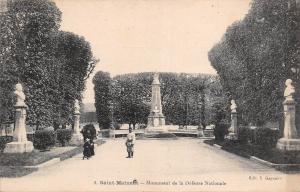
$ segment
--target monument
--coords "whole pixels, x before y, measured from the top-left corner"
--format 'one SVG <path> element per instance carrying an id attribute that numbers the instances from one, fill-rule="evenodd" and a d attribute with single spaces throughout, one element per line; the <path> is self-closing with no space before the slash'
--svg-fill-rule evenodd
<path id="1" fill-rule="evenodd" d="M 237 139 L 237 133 L 238 129 L 237 120 L 237 113 L 236 108 L 237 110 L 237 104 L 236 106 L 235 100 L 231 100 L 231 108 L 230 106 L 231 112 L 231 126 L 229 130 L 230 134 L 229 132 L 229 139 Z"/>
<path id="2" fill-rule="evenodd" d="M 19 82 L 15 87 L 15 91 L 14 93 L 17 99 L 17 101 L 14 107 L 15 107 L 15 129 L 13 133 L 13 141 L 9 143 L 7 143 L 5 149 L 4 148 L 4 153 L 20 153 L 29 152 L 33 151 L 34 147 L 33 148 L 33 143 L 27 140 L 26 125 L 26 112 L 27 106 L 24 101 L 25 101 L 25 94 L 24 94 L 22 85 Z"/>
<path id="3" fill-rule="evenodd" d="M 284 92 L 284 95 L 285 99 L 283 103 L 284 111 L 284 126 L 283 137 L 278 140 L 277 144 L 277 148 L 281 150 L 288 151 L 299 151 L 300 149 L 300 139 L 297 134 L 297 131 L 295 123 L 295 108 L 296 102 L 295 102 L 293 97 L 295 92 L 295 88 L 292 84 L 292 80 L 291 79 L 287 79 L 285 83 L 286 84 L 286 88 Z"/>
<path id="4" fill-rule="evenodd" d="M 74 145 L 78 145 L 82 144 L 83 140 L 83 137 L 81 133 L 80 132 L 80 107 L 79 102 L 76 98 L 74 106 L 74 130 L 70 143 Z"/>
<path id="5" fill-rule="evenodd" d="M 152 91 L 151 104 L 150 113 L 148 117 L 148 124 L 147 129 L 150 130 L 163 130 L 163 126 L 165 125 L 165 117 L 162 112 L 161 95 L 160 90 L 160 86 L 159 75 L 156 73 L 155 73 L 153 78 L 152 87 Z"/>

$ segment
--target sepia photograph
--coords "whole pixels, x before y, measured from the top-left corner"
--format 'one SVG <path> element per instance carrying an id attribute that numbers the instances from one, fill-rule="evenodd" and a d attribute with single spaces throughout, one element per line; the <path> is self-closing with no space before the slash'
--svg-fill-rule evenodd
<path id="1" fill-rule="evenodd" d="M 203 192 L 300 192 L 300 0 L 0 0 L 0 192 L 157 192 L 162 191 Z"/>

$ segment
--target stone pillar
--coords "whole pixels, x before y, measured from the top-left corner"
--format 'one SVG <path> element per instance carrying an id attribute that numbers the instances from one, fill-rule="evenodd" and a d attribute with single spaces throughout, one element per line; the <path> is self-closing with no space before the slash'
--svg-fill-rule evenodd
<path id="1" fill-rule="evenodd" d="M 299 151 L 300 149 L 300 140 L 297 134 L 297 131 L 295 123 L 295 107 L 296 103 L 294 100 L 293 95 L 295 92 L 295 90 L 292 84 L 292 80 L 288 79 L 287 81 L 286 79 L 286 86 L 287 86 L 284 93 L 285 99 L 283 103 L 284 111 L 284 128 L 283 137 L 278 140 L 277 144 L 277 148 L 281 150 L 290 151 Z"/>
<path id="2" fill-rule="evenodd" d="M 237 107 L 235 101 L 236 100 L 231 100 L 231 126 L 229 130 L 230 134 L 229 132 L 229 139 L 237 139 L 238 124 L 237 123 L 237 110 L 236 112 Z"/>
<path id="3" fill-rule="evenodd" d="M 16 86 L 15 94 L 17 98 L 17 102 L 15 106 L 15 129 L 13 135 L 13 141 L 9 143 L 7 143 L 5 149 L 4 148 L 4 153 L 20 153 L 29 152 L 33 151 L 34 147 L 33 148 L 33 143 L 27 140 L 26 125 L 26 111 L 27 107 L 25 103 L 24 102 L 25 98 L 25 94 L 23 93 L 23 89 L 21 84 L 17 83 Z"/>
<path id="4" fill-rule="evenodd" d="M 83 137 L 81 133 L 80 132 L 80 113 L 79 109 L 80 111 L 79 101 L 77 100 L 75 100 L 74 111 L 74 131 L 71 139 L 70 144 L 76 145 L 80 145 L 83 144 Z"/>

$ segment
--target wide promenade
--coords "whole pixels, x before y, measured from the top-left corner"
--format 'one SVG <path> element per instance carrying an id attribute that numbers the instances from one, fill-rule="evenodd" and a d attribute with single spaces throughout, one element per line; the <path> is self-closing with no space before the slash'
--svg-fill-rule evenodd
<path id="1" fill-rule="evenodd" d="M 126 159 L 125 139 L 115 139 L 113 140 L 107 140 L 106 144 L 99 146 L 96 150 L 96 156 L 88 160 L 82 160 L 82 155 L 78 155 L 62 162 L 42 169 L 27 176 L 20 178 L 16 178 L 8 179 L 3 177 L 0 181 L 0 191 L 112 191 L 156 191 L 160 190 L 169 191 L 216 191 L 253 191 L 259 189 L 264 189 L 264 191 L 286 191 L 288 187 L 295 190 L 298 186 L 290 186 L 289 183 L 299 180 L 299 175 L 287 175 L 251 161 L 212 147 L 205 144 L 199 139 L 157 140 L 136 140 L 134 159 Z M 133 184 L 134 179 L 138 184 Z"/>

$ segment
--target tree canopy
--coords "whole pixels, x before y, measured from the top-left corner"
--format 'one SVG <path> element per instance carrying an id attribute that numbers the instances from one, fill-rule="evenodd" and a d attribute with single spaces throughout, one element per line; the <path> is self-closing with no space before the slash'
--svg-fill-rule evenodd
<path id="1" fill-rule="evenodd" d="M 0 88 L 0 123 L 13 119 L 13 111 L 14 97 L 13 93 L 14 85 L 18 82 L 22 83 L 25 89 L 26 99 L 26 103 L 28 106 L 28 123 L 35 125 L 39 128 L 46 127 L 55 124 L 62 124 L 71 123 L 73 104 L 75 99 L 81 100 L 81 93 L 84 89 L 84 82 L 91 72 L 97 62 L 93 57 L 89 43 L 83 38 L 69 32 L 59 31 L 61 17 L 61 13 L 53 1 L 47 0 L 21 0 L 17 1 L 11 1 L 8 6 L 8 11 L 0 15 L 0 65 L 2 70 L 0 72 L 1 81 Z"/>
<path id="2" fill-rule="evenodd" d="M 246 123 L 251 123 L 257 125 L 262 125 L 268 121 L 276 121 L 282 119 L 282 106 L 284 85 L 286 78 L 292 78 L 296 81 L 295 77 L 290 68 L 298 66 L 296 55 L 299 54 L 299 42 L 295 40 L 295 30 L 291 24 L 295 18 L 291 11 L 291 4 L 285 0 L 254 0 L 248 14 L 244 19 L 229 26 L 221 41 L 212 48 L 208 54 L 211 64 L 217 71 L 220 77 L 221 83 L 225 91 L 229 93 L 231 97 L 236 100 L 241 118 Z"/>
<path id="3" fill-rule="evenodd" d="M 167 124 L 186 125 L 200 125 L 204 127 L 211 122 L 211 111 L 213 103 L 218 102 L 224 98 L 224 94 L 220 85 L 217 77 L 212 75 L 192 74 L 160 73 L 162 104 L 163 114 L 165 115 Z M 142 73 L 118 75 L 112 78 L 109 78 L 109 74 L 104 72 L 98 72 L 94 78 L 95 92 L 96 108 L 98 116 L 98 121 L 101 122 L 108 118 L 106 118 L 109 109 L 106 106 L 110 101 L 113 106 L 113 113 L 114 121 L 121 123 L 127 123 L 132 125 L 135 127 L 136 124 L 147 124 L 147 118 L 150 112 L 151 92 L 151 85 L 153 78 L 153 73 Z"/>
<path id="4" fill-rule="evenodd" d="M 111 90 L 112 80 L 109 73 L 100 71 L 95 74 L 93 80 L 95 96 L 95 103 L 97 118 L 100 127 L 104 129 L 108 129 L 112 121 L 111 117 L 111 113 L 112 101 L 112 94 Z"/>

